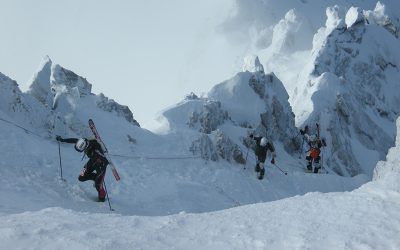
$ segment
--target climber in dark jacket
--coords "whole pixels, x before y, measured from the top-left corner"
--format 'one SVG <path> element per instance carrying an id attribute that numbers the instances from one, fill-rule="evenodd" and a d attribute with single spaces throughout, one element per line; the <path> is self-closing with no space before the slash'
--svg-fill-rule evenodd
<path id="1" fill-rule="evenodd" d="M 109 163 L 104 154 L 102 147 L 96 139 L 76 138 L 67 138 L 63 139 L 61 136 L 57 136 L 55 140 L 62 142 L 75 144 L 75 150 L 79 152 L 84 152 L 89 159 L 81 171 L 79 178 L 78 176 L 79 181 L 83 181 L 92 180 L 95 182 L 95 187 L 98 192 L 98 201 L 104 202 L 105 200 L 106 192 L 104 188 L 104 177 L 106 172 L 106 168 Z"/>
<path id="2" fill-rule="evenodd" d="M 268 141 L 266 137 L 256 137 L 251 134 L 250 136 L 256 143 L 255 153 L 257 157 L 257 161 L 255 169 L 256 172 L 260 172 L 258 177 L 260 180 L 263 179 L 265 171 L 264 167 L 265 161 L 267 157 L 267 152 L 270 151 L 272 155 L 271 164 L 275 164 L 275 159 L 276 155 L 274 145 L 270 142 Z"/>
<path id="3" fill-rule="evenodd" d="M 309 147 L 306 157 L 307 163 L 307 171 L 310 172 L 318 173 L 321 168 L 321 164 L 320 162 L 321 158 L 320 153 L 321 155 L 321 147 L 326 146 L 327 146 L 325 139 L 320 139 L 319 137 L 319 133 L 318 131 L 316 135 L 312 134 L 310 135 L 308 131 L 308 126 L 305 126 L 304 130 L 300 129 L 300 133 L 304 136 L 304 139 L 307 143 Z M 312 169 L 313 165 L 314 167 L 314 172 Z M 318 123 L 317 125 L 317 129 L 318 127 Z"/>

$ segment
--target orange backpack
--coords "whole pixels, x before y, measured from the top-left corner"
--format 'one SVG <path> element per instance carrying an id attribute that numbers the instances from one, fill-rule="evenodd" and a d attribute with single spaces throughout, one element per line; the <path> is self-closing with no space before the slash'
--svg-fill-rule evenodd
<path id="1" fill-rule="evenodd" d="M 314 159 L 317 159 L 315 158 L 319 157 L 320 154 L 320 150 L 317 148 L 311 148 L 310 152 L 310 156 Z"/>

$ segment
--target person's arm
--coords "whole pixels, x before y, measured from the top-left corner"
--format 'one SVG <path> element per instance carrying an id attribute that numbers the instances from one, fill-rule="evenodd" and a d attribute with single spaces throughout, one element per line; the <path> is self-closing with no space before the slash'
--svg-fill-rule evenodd
<path id="1" fill-rule="evenodd" d="M 104 154 L 105 152 L 103 151 L 105 151 L 99 142 L 95 139 L 91 139 L 90 141 L 89 139 L 89 144 L 93 145 L 92 147 L 95 149 L 99 150 L 101 154 L 105 155 Z"/>
<path id="2" fill-rule="evenodd" d="M 61 142 L 74 144 L 79 140 L 76 138 L 63 138 L 60 136 L 56 136 L 56 140 Z"/>
<path id="3" fill-rule="evenodd" d="M 304 129 L 305 130 L 300 129 L 300 133 L 303 135 L 308 134 L 308 125 L 306 125 Z"/>
<path id="4" fill-rule="evenodd" d="M 271 163 L 274 164 L 275 164 L 276 153 L 275 152 L 275 148 L 272 142 L 270 143 L 268 143 L 268 148 L 271 152 L 272 156 Z"/>
<path id="5" fill-rule="evenodd" d="M 250 138 L 251 138 L 256 141 L 257 144 L 259 144 L 262 138 L 263 137 L 257 137 L 252 134 L 250 134 Z"/>

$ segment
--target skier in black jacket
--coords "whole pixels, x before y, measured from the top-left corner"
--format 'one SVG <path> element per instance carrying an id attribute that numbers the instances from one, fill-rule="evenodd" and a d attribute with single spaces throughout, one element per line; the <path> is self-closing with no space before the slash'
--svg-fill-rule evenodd
<path id="1" fill-rule="evenodd" d="M 75 150 L 79 152 L 84 152 L 89 159 L 81 171 L 80 175 L 78 178 L 81 182 L 89 180 L 93 180 L 95 183 L 95 187 L 98 192 L 98 199 L 101 203 L 105 201 L 106 192 L 103 185 L 106 168 L 109 163 L 105 156 L 102 148 L 98 141 L 94 139 L 89 140 L 85 138 L 63 138 L 57 135 L 56 140 L 62 142 L 75 144 Z"/>
<path id="2" fill-rule="evenodd" d="M 256 172 L 260 172 L 258 177 L 260 180 L 263 179 L 265 171 L 264 166 L 267 155 L 267 152 L 270 151 L 272 155 L 271 164 L 275 164 L 275 159 L 276 155 L 274 146 L 271 141 L 269 143 L 266 137 L 254 137 L 252 133 L 249 137 L 256 141 L 256 146 L 255 153 L 257 157 L 257 163 L 255 169 Z"/>

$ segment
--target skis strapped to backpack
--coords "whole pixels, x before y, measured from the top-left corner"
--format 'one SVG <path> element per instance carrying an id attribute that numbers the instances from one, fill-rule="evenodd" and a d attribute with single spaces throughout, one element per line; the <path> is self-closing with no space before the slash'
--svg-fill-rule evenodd
<path id="1" fill-rule="evenodd" d="M 105 156 L 109 163 L 112 169 L 112 172 L 116 180 L 119 181 L 120 179 L 120 177 L 115 166 L 111 160 L 108 154 L 108 151 L 104 143 L 101 139 L 99 134 L 92 119 L 89 119 L 88 124 L 89 122 L 89 126 L 95 137 L 98 142 L 99 142 L 103 149 Z"/>

